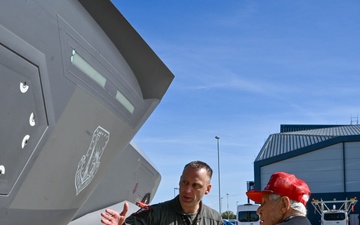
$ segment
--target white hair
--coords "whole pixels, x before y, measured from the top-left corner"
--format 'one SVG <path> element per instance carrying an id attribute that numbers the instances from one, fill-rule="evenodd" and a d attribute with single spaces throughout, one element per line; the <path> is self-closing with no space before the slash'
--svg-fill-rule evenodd
<path id="1" fill-rule="evenodd" d="M 290 200 L 290 207 L 301 214 L 301 215 L 306 216 L 307 214 L 307 210 L 305 206 L 300 202 L 294 200 Z M 279 199 L 281 196 L 277 194 L 271 194 L 270 193 L 269 198 L 271 201 Z M 309 197 L 309 196 L 305 194 L 304 193 L 303 198 L 305 201 L 306 202 L 308 201 Z"/>

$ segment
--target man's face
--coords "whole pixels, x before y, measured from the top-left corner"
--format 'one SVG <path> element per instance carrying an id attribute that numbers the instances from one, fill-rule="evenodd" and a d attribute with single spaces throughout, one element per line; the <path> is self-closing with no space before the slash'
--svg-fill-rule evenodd
<path id="1" fill-rule="evenodd" d="M 199 207 L 199 203 L 204 195 L 209 193 L 211 188 L 210 179 L 207 173 L 206 169 L 202 168 L 203 169 L 198 169 L 190 167 L 186 167 L 180 179 L 179 186 L 179 197 L 181 205 L 184 211 L 188 213 L 192 213 L 197 211 Z"/>
<path id="2" fill-rule="evenodd" d="M 270 200 L 269 198 L 269 194 L 264 194 L 262 200 L 262 202 L 260 206 L 257 211 L 257 213 L 262 221 L 262 225 L 274 225 L 279 223 L 282 222 L 284 214 L 282 210 L 282 197 L 279 198 L 275 200 Z"/>

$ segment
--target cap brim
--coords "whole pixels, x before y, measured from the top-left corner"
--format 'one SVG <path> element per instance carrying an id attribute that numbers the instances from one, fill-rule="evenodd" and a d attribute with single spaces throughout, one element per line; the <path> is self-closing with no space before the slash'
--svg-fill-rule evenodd
<path id="1" fill-rule="evenodd" d="M 250 200 L 251 200 L 257 203 L 261 203 L 262 202 L 262 198 L 264 194 L 269 194 L 273 193 L 272 191 L 268 190 L 259 191 L 253 190 L 249 190 L 251 191 L 246 192 L 246 194 Z"/>

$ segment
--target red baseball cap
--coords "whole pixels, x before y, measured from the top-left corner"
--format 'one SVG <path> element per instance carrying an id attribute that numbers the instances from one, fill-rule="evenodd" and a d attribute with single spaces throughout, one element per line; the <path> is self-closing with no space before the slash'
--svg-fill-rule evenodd
<path id="1" fill-rule="evenodd" d="M 277 194 L 281 196 L 286 196 L 290 199 L 300 202 L 305 206 L 309 197 L 311 193 L 309 188 L 307 184 L 302 180 L 298 179 L 295 175 L 282 172 L 277 172 L 272 174 L 269 181 L 267 185 L 263 191 L 250 190 L 246 193 L 247 197 L 255 202 L 262 203 L 262 196 L 265 194 Z M 308 195 L 308 198 L 303 199 L 303 195 Z"/>

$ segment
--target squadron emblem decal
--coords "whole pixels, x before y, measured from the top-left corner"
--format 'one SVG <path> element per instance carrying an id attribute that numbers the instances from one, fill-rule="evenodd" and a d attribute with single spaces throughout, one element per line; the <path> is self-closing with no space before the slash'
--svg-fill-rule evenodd
<path id="1" fill-rule="evenodd" d="M 76 195 L 77 195 L 84 189 L 88 186 L 94 177 L 100 165 L 100 160 L 103 152 L 109 140 L 110 133 L 101 127 L 99 125 L 93 133 L 92 139 L 86 154 L 82 156 L 78 164 L 77 170 L 75 175 L 75 179 Z"/>

